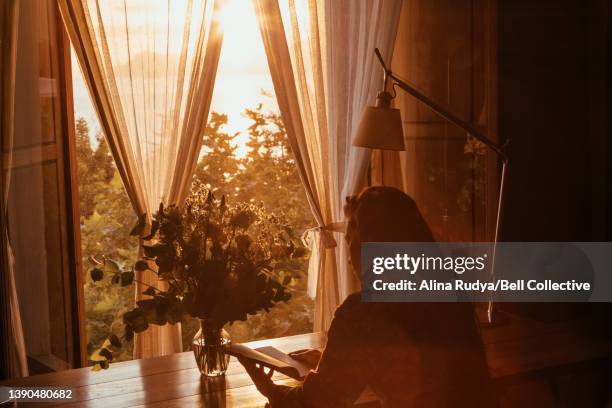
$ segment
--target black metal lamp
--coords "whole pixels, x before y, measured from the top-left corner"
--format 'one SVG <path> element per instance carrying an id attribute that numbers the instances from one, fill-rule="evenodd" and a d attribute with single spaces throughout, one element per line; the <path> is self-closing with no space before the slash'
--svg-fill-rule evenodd
<path id="1" fill-rule="evenodd" d="M 450 111 L 424 95 L 416 89 L 394 75 L 384 62 L 379 50 L 375 47 L 375 53 L 384 70 L 384 90 L 378 94 L 376 106 L 367 107 L 362 116 L 358 130 L 353 141 L 353 145 L 363 147 L 387 150 L 404 150 L 404 140 L 400 110 L 391 108 L 391 100 L 396 96 L 391 94 L 386 90 L 389 79 L 394 84 L 416 98 L 445 119 L 459 127 L 494 151 L 500 158 L 502 163 L 494 239 L 492 266 L 492 274 L 494 278 L 496 249 L 499 236 L 500 222 L 503 205 L 505 181 L 509 159 L 504 150 L 505 146 L 501 146 L 482 133 L 471 124 L 460 119 Z M 487 311 L 487 320 L 489 324 L 494 324 L 496 320 L 495 304 L 489 300 Z"/>

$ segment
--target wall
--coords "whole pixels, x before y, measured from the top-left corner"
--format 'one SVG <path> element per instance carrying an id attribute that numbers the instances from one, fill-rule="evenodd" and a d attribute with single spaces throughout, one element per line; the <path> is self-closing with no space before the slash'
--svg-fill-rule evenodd
<path id="1" fill-rule="evenodd" d="M 503 239 L 510 241 L 593 241 L 610 239 L 610 230 L 606 227 L 610 196 L 606 189 L 606 153 L 609 141 L 604 129 L 604 110 L 605 78 L 603 20 L 600 1 L 523 1 L 499 2 L 498 39 L 499 133 L 502 140 L 510 139 L 509 153 L 511 158 L 509 177 L 507 207 L 504 214 Z"/>
<path id="2" fill-rule="evenodd" d="M 444 105 L 462 119 L 480 127 L 482 131 L 495 138 L 495 126 L 493 100 L 491 66 L 492 34 L 489 16 L 492 12 L 490 2 L 483 0 L 404 0 L 392 65 L 393 72 L 431 98 Z M 484 241 L 493 239 L 492 211 L 496 203 L 495 195 L 491 196 L 489 174 L 496 174 L 495 168 L 496 158 L 483 145 L 469 141 L 463 131 L 446 121 L 399 89 L 396 104 L 401 110 L 404 123 L 406 151 L 401 153 L 399 171 L 402 175 L 403 189 L 415 199 L 439 241 Z M 393 162 L 387 159 L 385 170 L 393 168 Z M 389 183 L 396 186 L 396 179 Z M 395 153 L 384 153 L 389 157 Z"/>

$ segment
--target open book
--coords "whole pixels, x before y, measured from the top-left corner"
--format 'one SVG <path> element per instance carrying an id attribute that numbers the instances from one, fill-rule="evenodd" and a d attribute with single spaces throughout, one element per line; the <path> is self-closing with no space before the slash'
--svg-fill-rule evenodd
<path id="1" fill-rule="evenodd" d="M 271 368 L 294 379 L 303 380 L 312 367 L 306 364 L 296 360 L 276 348 L 269 346 L 253 349 L 241 344 L 231 343 L 227 352 L 231 355 L 238 357 L 243 357 L 254 361 L 266 367 Z"/>

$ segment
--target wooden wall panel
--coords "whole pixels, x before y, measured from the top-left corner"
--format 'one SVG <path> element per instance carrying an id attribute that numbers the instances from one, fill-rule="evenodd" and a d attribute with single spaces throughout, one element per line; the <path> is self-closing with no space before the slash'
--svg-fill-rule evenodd
<path id="1" fill-rule="evenodd" d="M 479 125 L 494 138 L 494 123 L 489 116 L 494 110 L 489 100 L 489 89 L 492 78 L 488 70 L 491 39 L 487 24 L 491 9 L 486 0 L 404 0 L 399 30 L 392 62 L 393 71 L 428 96 L 447 107 L 462 119 Z M 414 197 L 438 239 L 445 241 L 487 240 L 492 238 L 491 211 L 496 207 L 496 199 L 489 192 L 496 189 L 495 179 L 488 176 L 489 171 L 495 173 L 495 166 L 487 168 L 497 160 L 481 144 L 468 142 L 465 132 L 448 123 L 412 97 L 400 91 L 396 104 L 402 110 L 407 150 L 400 155 L 405 191 Z"/>

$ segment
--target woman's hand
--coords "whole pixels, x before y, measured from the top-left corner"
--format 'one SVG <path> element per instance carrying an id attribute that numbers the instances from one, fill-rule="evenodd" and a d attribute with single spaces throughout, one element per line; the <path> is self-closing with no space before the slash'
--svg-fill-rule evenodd
<path id="1" fill-rule="evenodd" d="M 314 349 L 303 349 L 305 350 L 300 350 L 289 353 L 289 356 L 314 368 L 317 367 L 322 354 L 320 350 Z"/>
<path id="2" fill-rule="evenodd" d="M 243 365 L 259 392 L 270 400 L 273 396 L 276 385 L 274 383 L 271 378 L 274 373 L 274 369 L 271 369 L 266 373 L 263 366 L 257 364 L 253 361 L 242 357 L 238 357 L 238 361 Z"/>

